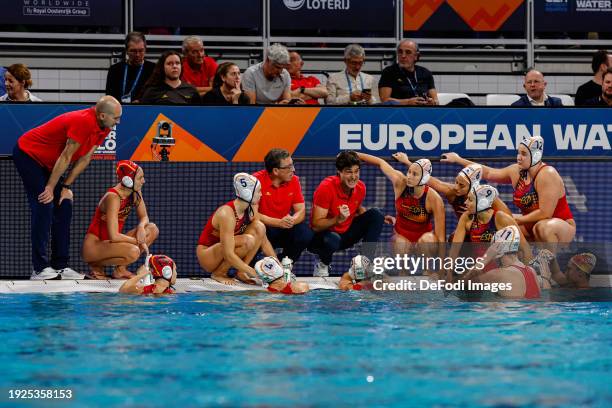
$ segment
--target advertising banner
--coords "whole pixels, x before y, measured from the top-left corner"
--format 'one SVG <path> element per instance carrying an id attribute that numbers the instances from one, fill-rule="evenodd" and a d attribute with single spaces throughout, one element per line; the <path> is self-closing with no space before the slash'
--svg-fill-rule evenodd
<path id="1" fill-rule="evenodd" d="M 544 157 L 611 157 L 612 119 L 606 108 L 561 108 L 545 109 L 523 108 L 470 108 L 336 107 L 189 107 L 124 105 L 122 121 L 107 139 L 100 154 L 116 154 L 116 159 L 221 162 L 239 162 L 260 161 L 271 147 L 282 147 L 300 157 L 335 157 L 339 150 L 353 149 L 387 157 L 400 150 L 414 157 L 437 157 L 446 152 L 455 152 L 468 157 L 514 157 L 518 144 L 526 136 L 539 135 L 545 139 Z M 0 154 L 10 155 L 17 138 L 26 131 L 64 112 L 84 107 L 79 105 L 32 104 L 2 104 L 0 108 L 0 121 L 5 124 L 0 146 Z"/>
<path id="2" fill-rule="evenodd" d="M 235 0 L 231 2 L 231 6 L 226 2 L 214 0 L 201 0 L 197 1 L 187 0 L 172 0 L 172 12 L 167 12 L 169 2 L 165 0 L 134 0 L 134 27 L 195 27 L 199 28 L 216 27 L 247 29 L 255 29 L 261 26 L 262 18 L 262 2 L 250 0 Z"/>
<path id="3" fill-rule="evenodd" d="M 553 32 L 558 33 L 562 31 L 579 32 L 612 32 L 612 26 L 610 23 L 612 16 L 612 1 L 606 0 L 601 1 L 597 0 L 545 0 L 534 2 L 535 20 L 535 27 L 537 32 Z M 566 27 L 561 30 L 560 27 Z"/>
<path id="4" fill-rule="evenodd" d="M 0 16 L 0 24 L 39 25 L 80 26 L 121 26 L 123 22 L 123 0 L 3 0 Z"/>
<path id="5" fill-rule="evenodd" d="M 270 1 L 270 26 L 273 36 L 276 31 L 289 30 L 308 30 L 314 36 L 318 36 L 317 30 L 328 33 L 336 31 L 350 31 L 361 32 L 355 36 L 379 36 L 383 35 L 394 36 L 396 0 L 281 0 Z"/>

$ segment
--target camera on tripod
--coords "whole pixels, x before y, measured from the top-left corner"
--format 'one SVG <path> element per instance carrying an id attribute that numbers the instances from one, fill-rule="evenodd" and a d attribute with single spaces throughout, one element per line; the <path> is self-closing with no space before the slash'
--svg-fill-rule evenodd
<path id="1" fill-rule="evenodd" d="M 172 136 L 172 129 L 173 125 L 171 122 L 163 121 L 159 121 L 157 128 L 157 135 L 153 137 L 151 148 L 153 159 L 156 161 L 169 161 L 169 156 L 173 147 L 174 147 L 176 141 Z"/>

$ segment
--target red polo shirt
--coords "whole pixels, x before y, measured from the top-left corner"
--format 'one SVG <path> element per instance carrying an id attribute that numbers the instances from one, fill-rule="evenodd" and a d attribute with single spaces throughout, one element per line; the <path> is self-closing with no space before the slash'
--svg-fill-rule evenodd
<path id="1" fill-rule="evenodd" d="M 347 231 L 351 225 L 357 211 L 364 199 L 366 194 L 366 186 L 360 179 L 349 196 L 343 190 L 341 184 L 340 177 L 337 175 L 325 178 L 320 184 L 314 193 L 313 204 L 320 207 L 328 210 L 327 218 L 334 218 L 340 214 L 339 207 L 342 205 L 348 205 L 350 212 L 350 216 L 343 222 L 330 228 L 330 230 L 341 234 Z M 311 227 L 312 225 L 312 213 L 311 215 Z"/>
<path id="2" fill-rule="evenodd" d="M 215 75 L 218 66 L 213 58 L 205 56 L 199 70 L 193 70 L 185 58 L 183 61 L 182 67 L 181 80 L 190 84 L 195 87 L 206 87 L 210 86 L 210 81 Z"/>
<path id="3" fill-rule="evenodd" d="M 291 78 L 291 91 L 295 90 L 301 87 L 309 88 L 313 88 L 319 85 L 320 81 L 316 77 L 312 76 L 306 77 L 302 75 L 298 78 Z M 306 101 L 306 104 L 319 105 L 318 100 L 316 99 L 310 99 Z"/>
<path id="4" fill-rule="evenodd" d="M 66 145 L 67 140 L 71 139 L 79 143 L 81 147 L 72 155 L 71 162 L 75 162 L 90 151 L 93 146 L 100 145 L 109 133 L 110 129 L 101 129 L 97 123 L 95 107 L 65 113 L 27 132 L 20 137 L 17 142 L 20 149 L 35 160 L 42 166 L 51 171 Z"/>
<path id="5" fill-rule="evenodd" d="M 291 180 L 276 187 L 272 185 L 272 181 L 268 172 L 264 169 L 252 174 L 261 182 L 262 196 L 259 203 L 259 213 L 274 218 L 282 218 L 291 213 L 294 204 L 304 203 L 304 199 L 300 182 L 298 177 L 294 175 Z"/>

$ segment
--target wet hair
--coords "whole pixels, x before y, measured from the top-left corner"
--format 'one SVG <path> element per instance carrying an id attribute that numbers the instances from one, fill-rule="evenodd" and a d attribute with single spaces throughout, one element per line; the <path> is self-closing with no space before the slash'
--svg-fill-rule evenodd
<path id="1" fill-rule="evenodd" d="M 146 38 L 144 34 L 144 33 L 137 31 L 132 31 L 126 35 L 124 43 L 126 49 L 127 51 L 128 45 L 131 42 L 136 42 L 143 41 L 143 42 L 146 48 Z"/>
<path id="2" fill-rule="evenodd" d="M 344 169 L 353 167 L 355 165 L 360 166 L 360 161 L 358 156 L 356 152 L 352 151 L 343 151 L 338 154 L 336 158 L 336 167 L 339 172 L 343 171 Z"/>
<path id="3" fill-rule="evenodd" d="M 19 63 L 18 64 L 14 64 L 10 66 L 6 69 L 11 75 L 24 84 L 24 88 L 27 89 L 31 87 L 32 83 L 31 74 L 29 70 L 26 65 Z"/>
<path id="4" fill-rule="evenodd" d="M 237 66 L 238 65 L 232 62 L 224 62 L 220 64 L 219 64 L 214 77 L 213 79 L 213 83 L 212 87 L 214 88 L 218 88 L 222 86 L 223 82 L 222 78 L 226 75 L 233 66 Z"/>
<path id="5" fill-rule="evenodd" d="M 276 64 L 285 65 L 289 64 L 290 60 L 289 53 L 287 49 L 283 44 L 275 43 L 268 47 L 266 55 L 268 60 Z"/>
<path id="6" fill-rule="evenodd" d="M 610 55 L 610 52 L 606 50 L 599 50 L 593 55 L 592 62 L 592 69 L 593 73 L 597 73 L 601 64 L 605 64 L 607 65 L 608 56 Z"/>
<path id="7" fill-rule="evenodd" d="M 268 173 L 272 173 L 274 168 L 279 168 L 283 159 L 290 157 L 290 153 L 287 150 L 278 148 L 273 148 L 265 155 L 264 161 L 265 167 Z"/>
<path id="8" fill-rule="evenodd" d="M 344 59 L 347 59 L 353 57 L 364 57 L 365 59 L 365 51 L 363 47 L 361 45 L 357 44 L 350 44 L 345 48 L 344 53 Z"/>
<path id="9" fill-rule="evenodd" d="M 177 55 L 182 65 L 182 58 L 181 54 L 176 51 L 172 50 L 168 50 L 163 52 L 157 62 L 151 75 L 149 79 L 145 84 L 145 88 L 153 86 L 158 86 L 164 83 L 165 79 L 165 72 L 164 68 L 165 62 L 167 58 L 173 55 Z"/>

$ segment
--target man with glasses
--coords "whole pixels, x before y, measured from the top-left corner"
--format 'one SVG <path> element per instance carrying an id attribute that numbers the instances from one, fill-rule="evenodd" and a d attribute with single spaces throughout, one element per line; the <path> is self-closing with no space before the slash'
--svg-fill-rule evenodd
<path id="1" fill-rule="evenodd" d="M 542 73 L 534 69 L 530 69 L 526 74 L 524 80 L 524 87 L 526 94 L 510 106 L 527 107 L 558 107 L 563 106 L 561 100 L 555 97 L 549 96 L 544 92 L 547 84 Z"/>
<path id="2" fill-rule="evenodd" d="M 423 105 L 438 105 L 437 91 L 435 87 L 434 79 L 432 73 L 427 69 L 416 64 L 420 56 L 418 45 L 414 41 L 408 40 L 403 40 L 398 44 L 397 51 L 397 62 L 387 67 L 382 71 L 380 80 L 378 85 L 381 101 L 386 104 L 414 106 Z"/>
<path id="3" fill-rule="evenodd" d="M 258 209 L 260 219 L 266 226 L 266 232 L 268 239 L 274 248 L 282 248 L 282 252 L 279 258 L 289 257 L 295 265 L 303 251 L 310 243 L 314 233 L 304 221 L 305 217 L 305 203 L 299 178 L 295 174 L 295 170 L 291 156 L 287 150 L 275 148 L 267 153 L 264 159 L 265 169 L 258 171 L 254 175 L 261 183 L 262 194 Z"/>
<path id="4" fill-rule="evenodd" d="M 373 259 L 376 254 L 376 248 L 381 232 L 385 216 L 378 208 L 365 209 L 362 204 L 366 194 L 366 186 L 360 179 L 360 159 L 355 151 L 342 151 L 336 158 L 336 164 L 337 174 L 326 178 L 320 183 L 313 196 L 313 205 L 311 217 L 311 227 L 316 233 L 308 250 L 320 256 L 320 261 L 315 265 L 314 277 L 324 277 L 329 276 L 329 268 L 334 253 L 351 247 L 360 241 L 364 242 L 363 252 L 369 259 Z"/>
<path id="5" fill-rule="evenodd" d="M 274 104 L 305 103 L 300 99 L 291 99 L 290 89 L 291 85 L 291 80 L 290 75 L 287 70 L 290 60 L 289 53 L 286 47 L 280 44 L 273 44 L 267 49 L 265 61 L 249 67 L 244 73 L 242 77 L 242 83 L 243 89 L 250 100 L 251 104 Z"/>
<path id="6" fill-rule="evenodd" d="M 106 85 L 106 94 L 111 95 L 123 103 L 137 102 L 142 94 L 145 84 L 154 70 L 155 63 L 145 60 L 146 46 L 146 39 L 144 34 L 140 32 L 131 32 L 126 36 L 125 43 L 125 54 L 126 58 L 122 61 L 111 66 L 108 71 Z"/>
<path id="7" fill-rule="evenodd" d="M 344 61 L 346 68 L 339 72 L 331 74 L 328 79 L 327 84 L 328 95 L 325 102 L 330 105 L 362 105 L 373 104 L 377 102 L 375 98 L 372 94 L 372 89 L 374 84 L 374 80 L 372 76 L 361 71 L 365 61 L 365 52 L 364 48 L 357 44 L 349 44 L 344 51 Z"/>

